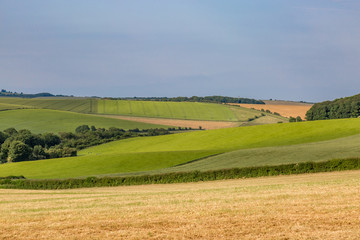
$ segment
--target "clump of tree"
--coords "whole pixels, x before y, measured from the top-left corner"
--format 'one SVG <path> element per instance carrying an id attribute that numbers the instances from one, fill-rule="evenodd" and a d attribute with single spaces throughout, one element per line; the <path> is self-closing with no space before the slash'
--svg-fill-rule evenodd
<path id="1" fill-rule="evenodd" d="M 303 121 L 301 117 L 299 116 L 298 115 L 295 119 L 295 117 L 291 117 L 289 118 L 289 122 L 302 122 Z"/>
<path id="2" fill-rule="evenodd" d="M 306 120 L 321 120 L 330 119 L 351 118 L 355 118 L 360 116 L 360 94 L 350 97 L 343 98 L 337 99 L 333 101 L 326 101 L 319 103 L 314 104 L 309 110 L 306 114 Z"/>
<path id="3" fill-rule="evenodd" d="M 55 95 L 48 93 L 44 92 L 44 93 L 31 94 L 27 94 L 22 92 L 18 93 L 19 92 L 14 92 L 8 91 L 4 89 L 1 89 L 0 94 L 0 96 L 11 97 L 17 97 L 28 98 L 45 97 L 52 97 Z"/>
<path id="4" fill-rule="evenodd" d="M 183 97 L 179 96 L 181 97 L 174 97 L 170 98 L 166 97 L 145 97 L 123 98 L 106 98 L 108 99 L 112 99 L 131 100 L 152 101 L 159 101 L 180 102 L 199 102 L 218 103 L 236 103 L 261 104 L 265 104 L 263 101 L 254 99 L 244 98 L 238 98 L 223 96 L 209 96 L 201 97 L 197 96 L 187 97 Z"/>
<path id="5" fill-rule="evenodd" d="M 108 129 L 102 128 L 97 128 L 94 126 L 82 125 L 76 128 L 75 132 L 61 132 L 58 134 L 49 133 L 39 134 L 35 134 L 30 131 L 25 129 L 17 131 L 15 128 L 9 128 L 0 133 L 0 162 L 3 163 L 45 159 L 77 156 L 77 151 L 88 147 L 112 141 L 117 140 L 140 136 L 152 136 L 163 135 L 171 133 L 170 130 L 176 131 L 176 129 L 145 129 L 141 130 L 137 128 L 125 131 L 123 129 L 112 127 Z"/>

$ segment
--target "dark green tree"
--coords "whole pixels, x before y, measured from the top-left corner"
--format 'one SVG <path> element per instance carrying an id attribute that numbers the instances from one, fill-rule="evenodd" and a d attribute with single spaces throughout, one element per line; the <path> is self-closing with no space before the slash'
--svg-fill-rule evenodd
<path id="1" fill-rule="evenodd" d="M 75 130 L 76 133 L 84 133 L 90 131 L 90 129 L 88 125 L 80 125 L 82 126 L 78 126 Z"/>
<path id="2" fill-rule="evenodd" d="M 289 122 L 296 122 L 296 118 L 292 117 L 290 117 L 289 120 Z"/>
<path id="3" fill-rule="evenodd" d="M 2 131 L 10 136 L 12 136 L 18 133 L 16 129 L 14 128 L 7 128 L 9 129 L 4 129 L 6 130 Z"/>
<path id="4" fill-rule="evenodd" d="M 34 146 L 32 153 L 32 159 L 38 160 L 43 159 L 44 159 L 48 158 L 48 154 L 46 153 L 44 148 L 40 145 L 35 145 L 37 146 Z"/>
<path id="5" fill-rule="evenodd" d="M 61 140 L 60 137 L 52 133 L 44 133 L 42 136 L 43 142 L 44 140 L 44 145 L 48 148 L 52 146 L 54 146 L 60 144 Z"/>
<path id="6" fill-rule="evenodd" d="M 32 150 L 29 146 L 24 143 L 20 141 L 12 141 L 10 145 L 8 155 L 8 159 L 7 157 L 8 162 L 13 162 L 26 161 L 31 159 Z"/>

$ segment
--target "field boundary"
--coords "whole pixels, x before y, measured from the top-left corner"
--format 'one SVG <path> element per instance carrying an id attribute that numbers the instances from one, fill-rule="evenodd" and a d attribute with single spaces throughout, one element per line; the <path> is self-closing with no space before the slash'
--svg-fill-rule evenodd
<path id="1" fill-rule="evenodd" d="M 336 159 L 323 162 L 308 162 L 292 164 L 287 164 L 271 166 L 250 167 L 244 168 L 237 168 L 217 170 L 200 172 L 201 171 L 184 172 L 150 175 L 119 177 L 104 177 L 100 178 L 96 177 L 88 177 L 84 179 L 52 179 L 46 180 L 14 179 L 4 179 L 0 180 L 0 188 L 21 189 L 38 189 L 42 190 L 51 189 L 68 189 L 77 188 L 100 187 L 123 186 L 134 185 L 157 184 L 182 183 L 190 182 L 209 181 L 228 179 L 249 178 L 271 176 L 325 172 L 351 170 L 355 170 L 360 169 L 360 158 L 350 158 L 346 159 Z"/>

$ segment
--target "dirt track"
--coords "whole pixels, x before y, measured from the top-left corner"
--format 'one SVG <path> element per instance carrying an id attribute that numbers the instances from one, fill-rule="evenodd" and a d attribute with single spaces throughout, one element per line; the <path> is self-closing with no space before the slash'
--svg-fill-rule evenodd
<path id="1" fill-rule="evenodd" d="M 127 120 L 146 123 L 164 125 L 171 126 L 184 127 L 199 128 L 200 125 L 203 129 L 214 129 L 227 128 L 240 126 L 238 122 L 232 122 L 212 121 L 208 121 L 188 120 L 172 119 L 156 118 L 136 117 L 130 116 L 108 115 L 100 115 L 100 116 L 117 119 Z"/>

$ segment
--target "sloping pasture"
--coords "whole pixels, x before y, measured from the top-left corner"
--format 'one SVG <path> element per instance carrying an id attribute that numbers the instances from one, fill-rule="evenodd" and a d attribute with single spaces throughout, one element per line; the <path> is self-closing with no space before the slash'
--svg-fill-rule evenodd
<path id="1" fill-rule="evenodd" d="M 143 129 L 164 127 L 166 126 L 137 122 L 126 120 L 114 119 L 91 115 L 70 112 L 44 109 L 17 109 L 19 110 L 4 111 L 0 111 L 0 131 L 12 127 L 18 129 L 28 129 L 35 133 L 52 132 L 58 133 L 59 132 L 73 132 L 77 126 L 86 124 L 90 126 L 100 127 L 104 128 L 115 127 L 126 129 L 132 129 L 136 128 Z"/>
<path id="2" fill-rule="evenodd" d="M 60 159 L 55 159 L 22 163 L 5 164 L 0 166 L 0 176 L 17 175 L 24 175 L 31 178 L 45 178 L 52 176 L 59 178 L 85 176 L 81 169 L 88 169 L 91 164 L 91 171 L 87 171 L 86 175 L 110 174 L 154 170 L 170 167 L 216 154 L 231 152 L 242 149 L 252 151 L 267 152 L 260 148 L 277 147 L 311 143 L 337 139 L 360 134 L 360 119 L 343 119 L 337 120 L 265 125 L 192 132 L 162 136 L 133 138 L 113 142 L 85 149 L 79 152 L 80 157 Z M 38 169 L 44 168 L 52 161 L 62 161 L 57 168 L 47 168 L 46 173 L 40 171 L 29 176 L 29 169 L 33 166 Z M 275 156 L 265 155 L 261 164 L 273 164 Z M 107 159 L 111 159 L 112 163 L 116 164 L 105 170 L 99 170 L 106 168 Z M 231 167 L 227 164 L 215 163 L 220 168 Z M 134 163 L 131 156 L 139 157 Z M 136 169 L 125 167 L 134 165 Z"/>

